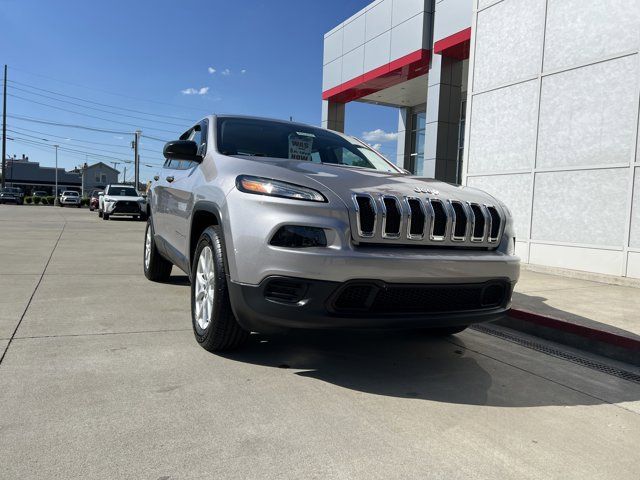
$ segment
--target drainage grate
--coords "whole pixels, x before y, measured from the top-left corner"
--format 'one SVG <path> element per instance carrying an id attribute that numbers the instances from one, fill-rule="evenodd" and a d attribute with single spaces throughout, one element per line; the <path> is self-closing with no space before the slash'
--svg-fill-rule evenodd
<path id="1" fill-rule="evenodd" d="M 578 356 L 571 353 L 507 333 L 501 330 L 494 329 L 483 325 L 473 325 L 471 329 L 509 341 L 517 344 L 555 357 L 560 358 L 585 367 L 607 374 L 629 381 L 640 383 L 640 375 L 632 372 L 613 367 Z"/>

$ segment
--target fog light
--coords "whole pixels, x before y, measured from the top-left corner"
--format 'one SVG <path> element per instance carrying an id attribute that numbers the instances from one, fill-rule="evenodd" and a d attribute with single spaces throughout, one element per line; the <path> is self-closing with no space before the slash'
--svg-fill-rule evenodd
<path id="1" fill-rule="evenodd" d="M 293 248 L 327 247 L 326 236 L 324 230 L 316 227 L 296 226 L 288 225 L 280 228 L 276 233 L 271 240 L 271 245 L 280 247 Z"/>

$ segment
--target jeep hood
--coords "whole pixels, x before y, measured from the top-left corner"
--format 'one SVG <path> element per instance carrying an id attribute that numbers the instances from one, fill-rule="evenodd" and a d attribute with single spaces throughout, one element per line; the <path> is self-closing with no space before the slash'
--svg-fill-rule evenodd
<path id="1" fill-rule="evenodd" d="M 351 204 L 351 194 L 358 192 L 365 192 L 373 194 L 390 194 L 410 196 L 424 194 L 444 199 L 454 199 L 482 203 L 493 203 L 495 199 L 483 191 L 470 187 L 455 185 L 429 178 L 409 175 L 403 173 L 387 172 L 363 168 L 324 164 L 293 160 L 259 157 L 241 157 L 244 159 L 270 165 L 295 173 L 300 174 L 320 186 L 330 190 L 342 199 L 346 203 Z M 278 180 L 277 172 L 270 176 Z M 313 187 L 313 183 L 309 182 L 306 186 Z M 425 190 L 430 190 L 435 192 L 431 194 Z M 423 189 L 422 193 L 415 189 Z"/>

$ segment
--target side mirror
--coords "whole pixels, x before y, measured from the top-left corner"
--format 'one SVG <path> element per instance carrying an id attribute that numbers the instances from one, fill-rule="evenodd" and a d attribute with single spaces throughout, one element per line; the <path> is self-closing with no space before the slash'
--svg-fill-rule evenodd
<path id="1" fill-rule="evenodd" d="M 165 144 L 163 151 L 165 158 L 194 161 L 200 163 L 203 159 L 201 155 L 198 154 L 198 146 L 195 141 L 185 140 L 175 140 Z"/>

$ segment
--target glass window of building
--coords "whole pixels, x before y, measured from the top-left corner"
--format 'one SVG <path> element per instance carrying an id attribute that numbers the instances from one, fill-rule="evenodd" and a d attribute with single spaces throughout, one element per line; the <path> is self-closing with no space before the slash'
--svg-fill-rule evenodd
<path id="1" fill-rule="evenodd" d="M 425 105 L 418 107 L 414 107 L 411 111 L 409 122 L 410 133 L 407 137 L 410 143 L 408 147 L 409 155 L 407 169 L 417 175 L 424 175 L 424 157 L 425 135 L 426 116 Z"/>

